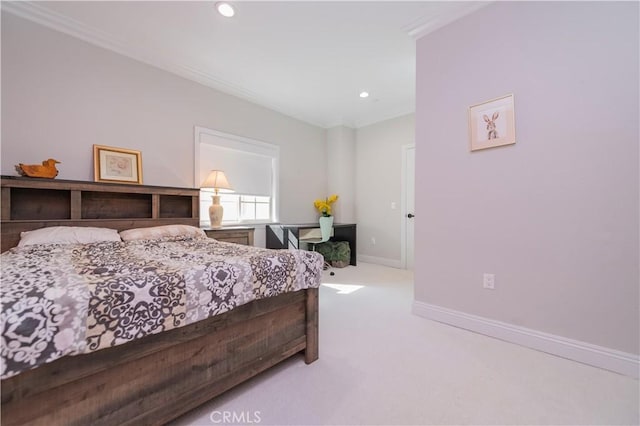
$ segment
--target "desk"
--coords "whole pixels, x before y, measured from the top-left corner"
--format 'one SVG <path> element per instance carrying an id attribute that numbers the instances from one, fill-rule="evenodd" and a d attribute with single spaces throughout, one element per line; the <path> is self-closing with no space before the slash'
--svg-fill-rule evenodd
<path id="1" fill-rule="evenodd" d="M 266 226 L 266 247 L 272 249 L 286 249 L 290 248 L 299 249 L 299 231 L 306 229 L 319 228 L 319 224 L 317 223 L 295 224 L 272 224 Z M 334 234 L 330 240 L 333 241 L 345 241 L 349 243 L 351 253 L 350 264 L 356 266 L 356 224 L 345 224 L 333 223 Z"/>

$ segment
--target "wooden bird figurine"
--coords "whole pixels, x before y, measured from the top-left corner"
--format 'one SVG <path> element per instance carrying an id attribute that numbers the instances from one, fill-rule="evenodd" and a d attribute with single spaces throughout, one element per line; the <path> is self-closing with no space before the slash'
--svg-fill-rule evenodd
<path id="1" fill-rule="evenodd" d="M 33 177 L 40 178 L 55 178 L 58 174 L 55 164 L 59 164 L 60 162 L 54 159 L 50 159 L 43 161 L 41 165 L 27 165 L 21 163 L 15 166 L 18 173 L 23 176 Z"/>

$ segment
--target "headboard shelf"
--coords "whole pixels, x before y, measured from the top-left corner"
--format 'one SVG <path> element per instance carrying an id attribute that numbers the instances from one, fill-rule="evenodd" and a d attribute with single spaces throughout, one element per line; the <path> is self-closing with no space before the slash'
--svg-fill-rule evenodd
<path id="1" fill-rule="evenodd" d="M 1 196 L 2 252 L 18 244 L 20 232 L 50 226 L 89 226 L 108 227 L 120 230 L 136 227 L 147 227 L 165 224 L 176 223 L 199 226 L 199 190 L 190 188 L 178 188 L 142 185 L 134 185 L 1 176 Z"/>
<path id="2" fill-rule="evenodd" d="M 152 199 L 152 194 L 142 194 L 136 193 L 132 194 L 117 192 L 89 191 L 81 191 L 81 219 L 108 219 L 131 218 L 153 218 Z"/>

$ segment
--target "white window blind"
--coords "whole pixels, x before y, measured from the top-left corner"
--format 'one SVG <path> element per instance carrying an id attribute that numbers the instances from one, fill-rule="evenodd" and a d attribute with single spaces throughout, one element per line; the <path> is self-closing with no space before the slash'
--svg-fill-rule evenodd
<path id="1" fill-rule="evenodd" d="M 200 173 L 201 181 L 204 181 L 211 170 L 223 170 L 234 191 L 241 194 L 259 196 L 271 196 L 273 184 L 273 157 L 237 150 L 206 143 L 201 145 L 200 160 Z"/>
<path id="2" fill-rule="evenodd" d="M 277 209 L 279 153 L 279 146 L 196 126 L 195 131 L 194 185 L 199 188 L 212 170 L 223 170 L 234 192 L 233 194 L 221 193 L 221 203 L 224 207 L 223 223 L 260 223 L 277 221 L 278 213 Z M 208 207 L 211 203 L 212 192 L 202 190 L 201 195 L 201 225 L 208 225 Z"/>

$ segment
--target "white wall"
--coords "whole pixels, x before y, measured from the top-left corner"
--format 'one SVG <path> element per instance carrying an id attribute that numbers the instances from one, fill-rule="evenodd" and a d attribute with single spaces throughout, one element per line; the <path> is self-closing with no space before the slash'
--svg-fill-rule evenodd
<path id="1" fill-rule="evenodd" d="M 356 130 L 345 126 L 339 126 L 327 130 L 327 170 L 328 188 L 326 196 L 333 194 L 338 194 L 340 199 L 333 205 L 334 216 L 334 220 L 339 223 L 352 223 L 356 222 L 355 206 L 355 156 Z M 320 195 L 316 198 L 321 198 L 324 196 Z"/>
<path id="2" fill-rule="evenodd" d="M 280 166 L 280 219 L 284 222 L 308 222 L 316 219 L 312 201 L 327 190 L 325 130 L 201 85 L 3 12 L 2 21 L 2 174 L 15 175 L 14 165 L 18 163 L 37 163 L 51 156 L 61 161 L 59 179 L 93 180 L 92 143 L 142 150 L 144 184 L 193 187 L 194 126 L 197 125 L 279 145 L 281 149 Z M 309 162 L 322 166 L 309 168 Z"/>
<path id="3" fill-rule="evenodd" d="M 363 260 L 395 267 L 402 267 L 401 256 L 402 220 L 401 209 L 402 163 L 402 145 L 414 144 L 415 114 L 410 114 L 359 128 L 356 133 L 356 211 L 358 227 L 357 243 L 359 256 Z M 392 208 L 391 203 L 395 203 L 396 209 Z M 375 238 L 375 244 L 371 241 Z"/>
<path id="4" fill-rule="evenodd" d="M 497 2 L 417 41 L 416 192 L 416 237 L 415 300 L 638 355 L 639 351 L 639 130 L 638 123 L 639 63 L 638 2 Z M 468 149 L 467 106 L 509 93 L 515 94 L 516 145 L 469 153 Z M 482 272 L 496 273 L 496 290 L 482 289 Z"/>

